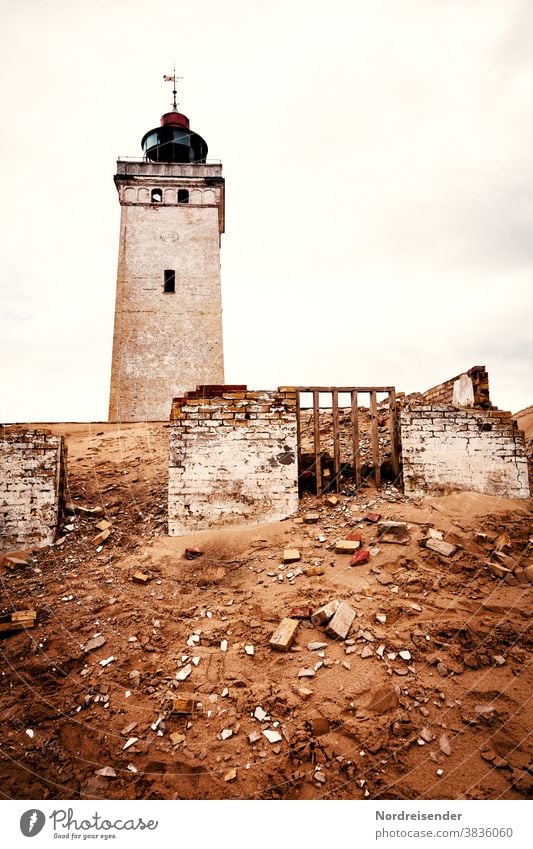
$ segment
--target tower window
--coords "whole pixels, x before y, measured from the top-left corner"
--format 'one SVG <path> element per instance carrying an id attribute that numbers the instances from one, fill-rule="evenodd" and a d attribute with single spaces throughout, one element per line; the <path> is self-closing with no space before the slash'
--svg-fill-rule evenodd
<path id="1" fill-rule="evenodd" d="M 164 270 L 164 293 L 175 293 L 175 270 Z"/>
<path id="2" fill-rule="evenodd" d="M 163 199 L 163 194 L 161 189 L 157 188 L 151 190 L 151 202 L 154 203 L 161 203 Z"/>
<path id="3" fill-rule="evenodd" d="M 189 203 L 189 191 L 186 189 L 179 189 L 178 192 L 178 203 Z"/>

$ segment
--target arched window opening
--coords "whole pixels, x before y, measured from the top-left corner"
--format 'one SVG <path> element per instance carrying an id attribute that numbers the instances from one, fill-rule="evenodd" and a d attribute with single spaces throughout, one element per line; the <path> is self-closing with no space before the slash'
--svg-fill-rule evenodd
<path id="1" fill-rule="evenodd" d="M 161 203 L 163 199 L 163 194 L 161 189 L 159 188 L 154 188 L 151 192 L 151 202 L 154 203 Z"/>
<path id="2" fill-rule="evenodd" d="M 189 191 L 186 189 L 179 189 L 178 192 L 178 203 L 189 203 Z"/>

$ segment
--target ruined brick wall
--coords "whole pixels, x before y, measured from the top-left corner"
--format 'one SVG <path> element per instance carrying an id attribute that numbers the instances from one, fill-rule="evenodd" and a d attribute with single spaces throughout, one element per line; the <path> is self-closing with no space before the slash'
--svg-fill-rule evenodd
<path id="1" fill-rule="evenodd" d="M 47 544 L 53 541 L 62 510 L 64 493 L 65 454 L 63 437 L 52 435 L 47 431 L 23 429 L 19 427 L 2 426 L 0 433 L 0 550 L 5 551 L 32 545 Z"/>
<path id="2" fill-rule="evenodd" d="M 418 405 L 445 406 L 454 404 L 454 388 L 461 379 L 468 378 L 471 382 L 473 406 L 485 409 L 492 409 L 489 393 L 489 382 L 488 373 L 484 366 L 474 366 L 462 375 L 458 375 L 422 393 L 418 393 L 408 396 L 407 400 L 416 398 Z"/>
<path id="3" fill-rule="evenodd" d="M 169 433 L 169 534 L 176 535 L 216 526 L 280 520 L 295 513 L 298 508 L 296 393 L 293 388 L 281 388 L 277 391 L 247 391 L 245 387 L 219 387 L 200 387 L 196 392 L 173 401 Z"/>
<path id="4" fill-rule="evenodd" d="M 224 184 L 221 165 L 140 162 L 128 163 L 118 161 L 115 180 L 121 206 L 121 217 L 109 414 L 109 421 L 168 421 L 172 398 L 202 383 L 220 383 L 224 381 L 220 268 L 220 241 L 224 226 Z M 165 291 L 165 272 L 174 272 L 174 291 Z M 188 191 L 188 203 L 178 203 L 178 191 Z M 159 202 L 152 202 L 153 192 L 160 190 Z"/>
<path id="5" fill-rule="evenodd" d="M 510 413 L 499 411 L 463 410 L 447 407 L 418 406 L 401 413 L 401 430 L 404 485 L 406 492 L 437 494 L 460 490 L 470 490 L 492 495 L 525 498 L 530 496 L 524 435 L 512 420 Z"/>

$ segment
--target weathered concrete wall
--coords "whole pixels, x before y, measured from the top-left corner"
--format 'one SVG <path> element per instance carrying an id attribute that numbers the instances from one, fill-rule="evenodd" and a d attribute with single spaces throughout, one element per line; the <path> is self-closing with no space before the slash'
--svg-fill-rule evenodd
<path id="1" fill-rule="evenodd" d="M 194 388 L 198 383 L 222 383 L 224 379 L 220 274 L 220 235 L 224 227 L 224 183 L 221 166 L 187 165 L 141 162 L 124 164 L 119 162 L 116 180 L 121 208 L 120 238 L 109 415 L 110 421 L 168 420 L 172 398 Z M 164 270 L 175 271 L 175 292 L 164 292 Z M 189 191 L 189 203 L 177 203 L 178 189 Z M 151 202 L 154 189 L 161 190 L 161 202 Z"/>
<path id="2" fill-rule="evenodd" d="M 169 534 L 176 535 L 215 526 L 280 520 L 295 513 L 298 508 L 298 487 L 296 413 L 296 392 L 289 388 L 280 388 L 277 392 L 263 391 L 252 392 L 243 387 L 230 392 L 230 387 L 200 387 L 197 392 L 174 400 L 169 431 Z"/>
<path id="3" fill-rule="evenodd" d="M 51 543 L 54 538 L 63 505 L 65 451 L 63 437 L 52 435 L 48 431 L 26 430 L 16 427 L 2 426 L 0 433 L 0 549 L 4 551 L 34 545 Z"/>
<path id="4" fill-rule="evenodd" d="M 407 493 L 439 494 L 459 490 L 469 490 L 507 497 L 529 497 L 528 468 L 523 434 L 512 420 L 510 413 L 491 410 L 459 410 L 449 407 L 418 406 L 401 413 L 401 432 L 404 486 Z"/>

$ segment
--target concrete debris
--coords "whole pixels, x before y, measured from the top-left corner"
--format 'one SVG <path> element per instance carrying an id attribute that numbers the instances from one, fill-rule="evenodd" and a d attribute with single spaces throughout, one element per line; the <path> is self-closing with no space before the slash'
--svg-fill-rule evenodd
<path id="1" fill-rule="evenodd" d="M 332 600 L 325 605 L 316 610 L 311 616 L 312 625 L 319 626 L 326 624 L 335 614 L 339 606 L 340 602 L 336 600 Z"/>
<path id="2" fill-rule="evenodd" d="M 356 614 L 354 610 L 346 602 L 341 602 L 335 613 L 326 628 L 326 633 L 330 636 L 343 640 L 346 638 Z"/>
<path id="3" fill-rule="evenodd" d="M 283 553 L 283 563 L 287 564 L 300 561 L 301 560 L 301 556 L 300 552 L 296 549 L 285 549 Z"/>
<path id="4" fill-rule="evenodd" d="M 335 552 L 339 554 L 349 554 L 353 555 L 357 550 L 360 546 L 360 541 L 341 540 L 337 540 L 335 548 Z"/>
<path id="5" fill-rule="evenodd" d="M 277 651 L 287 652 L 293 644 L 299 624 L 300 624 L 298 619 L 284 618 L 280 623 L 270 639 L 270 647 Z"/>
<path id="6" fill-rule="evenodd" d="M 146 584 L 150 582 L 151 576 L 145 573 L 141 572 L 137 572 L 133 574 L 132 579 L 133 582 L 141 584 Z"/>
<path id="7" fill-rule="evenodd" d="M 192 671 L 192 667 L 191 664 L 187 664 L 187 665 L 177 672 L 175 677 L 177 681 L 185 681 L 190 675 Z"/>
<path id="8" fill-rule="evenodd" d="M 318 513 L 308 513 L 304 515 L 303 520 L 305 524 L 316 524 L 319 520 L 320 517 Z"/>
<path id="9" fill-rule="evenodd" d="M 263 734 L 271 744 L 277 743 L 282 741 L 282 736 L 279 732 L 269 729 L 263 730 Z"/>
<path id="10" fill-rule="evenodd" d="M 298 672 L 298 678 L 310 678 L 315 677 L 315 670 L 313 669 L 305 668 L 301 668 Z"/>
<path id="11" fill-rule="evenodd" d="M 436 539 L 428 539 L 425 547 L 445 557 L 450 557 L 454 555 L 457 550 L 457 546 L 453 545 L 442 540 Z"/>

